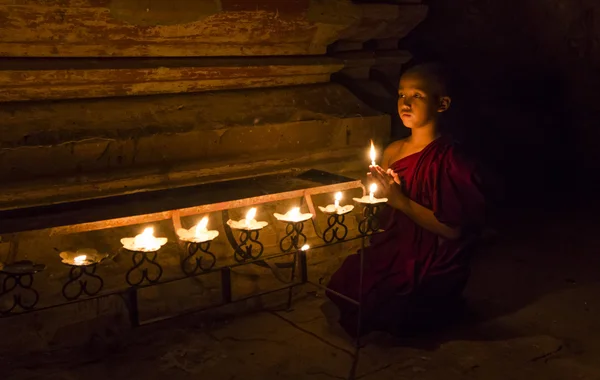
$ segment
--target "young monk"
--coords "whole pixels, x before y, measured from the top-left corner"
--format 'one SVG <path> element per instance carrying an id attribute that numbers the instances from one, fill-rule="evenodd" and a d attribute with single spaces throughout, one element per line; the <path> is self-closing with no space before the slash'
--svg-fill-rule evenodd
<path id="1" fill-rule="evenodd" d="M 398 111 L 405 127 L 412 129 L 410 137 L 394 142 L 385 149 L 380 166 L 370 166 L 369 179 L 378 185 L 377 197 L 388 198 L 388 206 L 381 216 L 383 232 L 372 237 L 370 246 L 364 250 L 364 274 L 361 292 L 362 304 L 362 334 L 374 330 L 385 330 L 395 333 L 411 333 L 418 329 L 426 329 L 445 322 L 460 303 L 462 292 L 469 276 L 469 259 L 471 247 L 484 215 L 484 201 L 473 163 L 464 156 L 450 138 L 441 135 L 439 128 L 440 116 L 449 109 L 451 102 L 440 66 L 433 64 L 414 66 L 402 76 L 399 85 Z M 348 257 L 331 279 L 329 288 L 354 299 L 359 300 L 359 280 L 360 260 L 359 253 Z M 328 296 L 339 308 L 341 325 L 351 337 L 357 334 L 357 306 L 328 291 Z"/>

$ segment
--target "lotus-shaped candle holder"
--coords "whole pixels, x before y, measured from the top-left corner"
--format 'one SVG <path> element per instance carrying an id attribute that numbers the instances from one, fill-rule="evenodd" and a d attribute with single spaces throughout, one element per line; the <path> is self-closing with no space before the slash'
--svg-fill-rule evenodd
<path id="1" fill-rule="evenodd" d="M 377 204 L 389 202 L 387 198 L 380 198 L 372 197 L 368 195 L 366 195 L 360 198 L 353 198 L 353 200 L 359 203 L 364 204 Z"/>
<path id="2" fill-rule="evenodd" d="M 161 247 L 167 243 L 168 239 L 166 238 L 160 238 L 154 237 L 153 232 L 154 232 L 152 227 L 145 229 L 143 233 L 133 237 L 122 238 L 121 242 L 124 248 L 131 251 L 140 252 L 153 252 L 158 251 Z"/>
<path id="3" fill-rule="evenodd" d="M 325 207 L 319 206 L 320 211 L 326 214 L 332 215 L 330 214 L 344 215 L 350 212 L 354 209 L 354 205 L 339 206 L 335 206 L 334 204 L 330 204 Z"/>
<path id="4" fill-rule="evenodd" d="M 226 222 L 232 228 L 238 230 L 247 230 L 251 231 L 256 230 L 260 230 L 267 226 L 269 222 L 263 221 L 257 221 L 254 219 L 247 220 L 245 218 L 238 221 L 231 220 L 231 219 Z"/>
<path id="5" fill-rule="evenodd" d="M 297 208 L 293 208 L 284 214 L 274 213 L 274 215 L 277 220 L 289 223 L 298 223 L 306 221 L 312 218 L 313 215 L 310 213 L 301 213 L 299 208 L 295 207 Z"/>
<path id="6" fill-rule="evenodd" d="M 80 249 L 76 251 L 66 251 L 59 253 L 63 263 L 72 266 L 87 266 L 94 265 L 99 263 L 108 257 L 108 254 L 100 253 L 96 250 L 91 248 L 87 248 L 83 249 Z"/>

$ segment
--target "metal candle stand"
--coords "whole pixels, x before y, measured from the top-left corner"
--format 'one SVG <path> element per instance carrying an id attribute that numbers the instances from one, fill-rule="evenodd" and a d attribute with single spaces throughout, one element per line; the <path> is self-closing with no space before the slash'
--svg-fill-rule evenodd
<path id="1" fill-rule="evenodd" d="M 0 314 L 9 314 L 19 307 L 23 310 L 32 310 L 38 302 L 39 298 L 39 293 L 33 288 L 34 274 L 46 268 L 41 264 L 35 265 L 31 262 L 27 261 L 23 261 L 5 266 L 0 272 L 0 277 L 4 277 L 2 281 L 2 286 L 0 290 L 0 305 L 3 305 L 2 300 L 7 296 L 12 295 L 12 305 L 7 308 L 0 308 Z M 23 295 L 30 294 L 33 298 L 29 303 Z"/>
<path id="2" fill-rule="evenodd" d="M 296 250 L 300 249 L 307 241 L 307 236 L 303 233 L 304 225 L 304 221 L 296 222 L 292 222 L 286 221 L 286 235 L 280 240 L 279 245 L 281 252 L 290 252 L 295 249 Z"/>
<path id="3" fill-rule="evenodd" d="M 364 207 L 362 215 L 363 215 L 363 219 L 359 222 L 358 227 L 359 233 L 364 236 L 370 235 L 379 230 L 380 226 L 377 216 L 380 208 L 379 204 L 374 204 L 366 203 Z"/>
<path id="4" fill-rule="evenodd" d="M 329 244 L 335 241 L 343 241 L 347 237 L 348 231 L 348 227 L 344 224 L 345 220 L 345 214 L 339 214 L 335 213 L 328 216 L 327 222 L 328 226 L 324 231 L 322 238 L 325 243 Z M 340 232 L 340 228 L 344 232 L 342 233 Z"/>
<path id="5" fill-rule="evenodd" d="M 259 240 L 259 230 L 240 229 L 239 243 L 234 252 L 234 257 L 237 262 L 243 262 L 249 260 L 255 260 L 261 257 L 264 251 L 264 246 Z M 258 253 L 253 254 L 255 246 L 258 246 Z"/>
<path id="6" fill-rule="evenodd" d="M 187 254 L 186 258 L 181 261 L 181 268 L 184 273 L 189 276 L 193 276 L 199 272 L 206 272 L 211 270 L 216 265 L 216 258 L 214 254 L 209 251 L 211 243 L 211 241 L 207 241 L 205 242 L 186 242 L 186 248 Z M 203 264 L 205 254 L 209 259 L 208 265 Z"/>
<path id="7" fill-rule="evenodd" d="M 131 286 L 139 286 L 146 280 L 148 283 L 153 284 L 158 283 L 163 273 L 163 268 L 156 260 L 157 258 L 158 250 L 154 251 L 134 251 L 126 250 L 132 253 L 132 261 L 134 265 L 128 271 L 126 275 L 126 281 Z M 155 266 L 158 270 L 158 274 L 155 276 L 150 276 L 149 273 L 148 268 L 141 268 L 145 262 L 149 263 L 149 265 Z M 141 274 L 139 281 L 135 282 L 131 280 L 132 274 L 140 268 Z"/>
<path id="8" fill-rule="evenodd" d="M 102 290 L 104 283 L 103 279 L 96 274 L 97 264 L 99 263 L 95 263 L 90 265 L 70 265 L 71 267 L 69 274 L 69 279 L 62 288 L 62 293 L 65 298 L 70 301 L 78 299 L 82 294 L 86 294 L 88 296 L 93 296 L 97 294 Z M 92 278 L 98 281 L 98 285 L 95 290 L 91 290 L 88 286 L 88 278 Z M 73 295 L 69 295 L 68 289 L 73 287 L 75 285 L 77 290 Z"/>

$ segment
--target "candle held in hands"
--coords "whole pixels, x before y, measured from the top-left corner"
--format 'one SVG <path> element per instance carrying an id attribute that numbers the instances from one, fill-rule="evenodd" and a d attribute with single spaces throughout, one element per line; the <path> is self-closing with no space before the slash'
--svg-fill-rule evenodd
<path id="1" fill-rule="evenodd" d="M 370 152 L 371 166 L 376 166 L 376 162 L 375 161 L 376 157 L 376 153 L 374 145 L 373 140 L 369 141 L 371 142 Z"/>

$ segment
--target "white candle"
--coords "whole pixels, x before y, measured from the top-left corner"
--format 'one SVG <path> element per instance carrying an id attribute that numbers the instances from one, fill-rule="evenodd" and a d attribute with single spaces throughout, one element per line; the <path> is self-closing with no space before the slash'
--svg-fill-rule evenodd
<path id="1" fill-rule="evenodd" d="M 370 185 L 369 192 L 369 200 L 372 201 L 374 200 L 374 194 L 377 190 L 377 185 L 374 183 Z"/>
<path id="2" fill-rule="evenodd" d="M 195 232 L 195 236 L 198 238 L 202 237 L 203 233 L 207 233 L 207 229 L 208 217 L 203 217 L 200 222 L 196 225 Z"/>
<path id="3" fill-rule="evenodd" d="M 341 192 L 337 192 L 334 197 L 335 200 L 334 205 L 337 211 L 338 207 L 339 209 L 340 202 L 342 198 L 342 194 Z"/>
<path id="4" fill-rule="evenodd" d="M 376 166 L 375 160 L 376 156 L 376 153 L 375 148 L 373 142 L 373 140 L 371 140 L 370 155 L 371 162 L 371 166 Z"/>
<path id="5" fill-rule="evenodd" d="M 300 209 L 299 207 L 295 207 L 290 210 L 288 214 L 291 220 L 294 221 L 298 221 L 300 214 Z"/>
<path id="6" fill-rule="evenodd" d="M 247 229 L 251 227 L 254 221 L 254 219 L 256 215 L 256 208 L 252 208 L 247 212 L 245 220 L 246 225 Z"/>
<path id="7" fill-rule="evenodd" d="M 155 248 L 157 245 L 154 235 L 153 237 L 154 229 L 151 227 L 149 227 L 144 230 L 142 234 L 137 235 L 134 239 L 134 243 L 135 247 L 150 249 Z"/>

